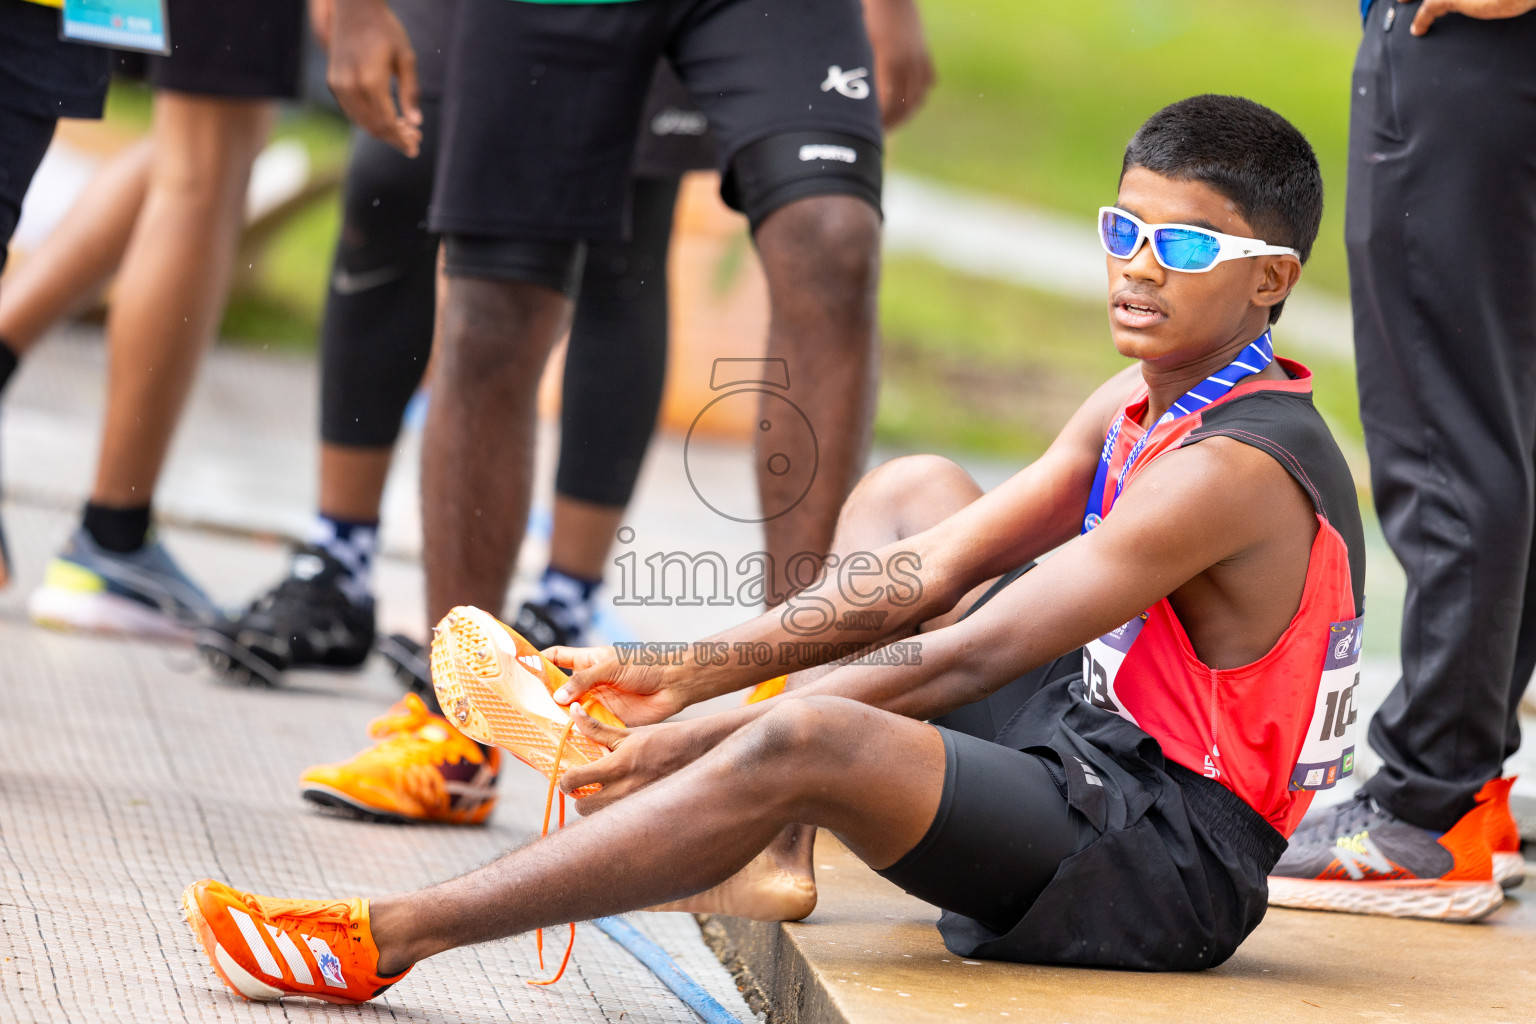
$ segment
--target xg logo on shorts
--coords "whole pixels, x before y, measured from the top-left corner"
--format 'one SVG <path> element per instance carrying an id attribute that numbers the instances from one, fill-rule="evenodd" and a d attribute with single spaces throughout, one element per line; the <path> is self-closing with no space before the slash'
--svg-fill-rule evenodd
<path id="1" fill-rule="evenodd" d="M 851 99 L 860 100 L 867 98 L 871 92 L 867 78 L 869 69 L 861 67 L 844 72 L 839 65 L 829 66 L 827 77 L 820 87 L 822 92 L 829 92 L 835 89 L 840 94 Z"/>

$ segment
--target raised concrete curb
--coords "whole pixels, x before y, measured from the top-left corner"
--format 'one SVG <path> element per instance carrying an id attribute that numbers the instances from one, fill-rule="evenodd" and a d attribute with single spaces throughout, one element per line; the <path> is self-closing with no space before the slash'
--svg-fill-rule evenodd
<path id="1" fill-rule="evenodd" d="M 1527 885 L 1483 924 L 1456 925 L 1274 909 L 1234 957 L 1219 968 L 1189 975 L 1042 967 L 966 960 L 945 950 L 933 925 L 938 911 L 883 881 L 826 834 L 820 835 L 816 858 L 822 902 L 803 924 L 768 925 L 715 916 L 704 920 L 706 938 L 738 979 L 756 987 L 769 1003 L 769 1024 L 918 1024 L 1006 1020 L 1117 1024 L 1254 1021 L 1273 1022 L 1510 1022 L 1531 1020 L 1536 997 L 1536 899 Z"/>

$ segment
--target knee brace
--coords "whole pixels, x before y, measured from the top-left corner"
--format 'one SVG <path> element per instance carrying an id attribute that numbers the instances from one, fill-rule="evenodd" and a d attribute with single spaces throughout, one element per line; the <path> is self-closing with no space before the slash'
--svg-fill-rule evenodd
<path id="1" fill-rule="evenodd" d="M 721 191 L 727 204 L 746 215 L 754 232 L 768 215 L 791 201 L 819 195 L 844 194 L 863 199 L 880 212 L 882 184 L 882 153 L 880 145 L 842 132 L 816 130 L 788 132 L 764 138 L 741 149 L 733 156 Z"/>
<path id="2" fill-rule="evenodd" d="M 444 272 L 447 276 L 530 283 L 550 288 L 572 299 L 577 292 L 585 259 L 585 243 L 577 241 L 528 240 L 451 234 L 444 238 L 443 249 Z"/>

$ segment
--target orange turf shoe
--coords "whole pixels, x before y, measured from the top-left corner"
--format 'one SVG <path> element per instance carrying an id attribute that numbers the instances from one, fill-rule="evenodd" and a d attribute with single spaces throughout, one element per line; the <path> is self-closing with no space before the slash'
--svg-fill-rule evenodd
<path id="1" fill-rule="evenodd" d="M 378 951 L 371 936 L 368 900 L 360 898 L 330 901 L 282 899 L 245 893 L 210 878 L 189 885 L 182 896 L 183 913 L 219 978 L 245 999 L 271 1001 L 293 994 L 341 1004 L 361 1003 L 378 996 L 409 973 L 409 969 L 389 979 L 376 974 Z"/>
<path id="2" fill-rule="evenodd" d="M 448 613 L 435 629 L 431 652 L 431 668 L 434 687 L 443 710 L 454 726 L 478 741 L 503 748 L 552 780 L 574 766 L 591 763 L 609 751 L 571 728 L 572 715 L 551 696 L 569 678 L 515 631 L 480 609 L 461 605 Z M 580 705 L 596 720 L 621 728 L 624 724 L 596 699 L 588 695 Z M 577 797 L 597 790 L 595 786 L 578 791 Z"/>
<path id="3" fill-rule="evenodd" d="M 1510 810 L 1509 796 L 1516 777 L 1495 778 L 1485 784 L 1477 795 L 1477 802 L 1488 806 L 1483 818 L 1485 832 L 1492 855 L 1493 878 L 1505 889 L 1518 888 L 1526 879 L 1526 870 L 1518 826 Z"/>
<path id="4" fill-rule="evenodd" d="M 300 793 L 305 800 L 367 819 L 394 823 L 412 821 L 479 825 L 487 819 L 495 807 L 495 787 L 501 752 L 482 748 L 438 716 L 431 714 L 419 696 L 409 693 L 368 728 L 376 744 L 343 762 L 313 766 L 300 775 Z"/>

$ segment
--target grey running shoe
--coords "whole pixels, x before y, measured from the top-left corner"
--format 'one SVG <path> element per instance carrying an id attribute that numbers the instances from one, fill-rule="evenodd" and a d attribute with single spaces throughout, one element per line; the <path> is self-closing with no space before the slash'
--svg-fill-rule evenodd
<path id="1" fill-rule="evenodd" d="M 198 585 L 188 578 L 152 532 L 144 547 L 125 555 L 101 548 L 83 527 L 76 530 L 61 553 L 48 564 L 43 584 L 29 596 L 28 609 L 31 619 L 42 625 L 57 628 L 189 640 L 193 631 L 221 620 L 225 617 Z"/>
<path id="2" fill-rule="evenodd" d="M 1328 810 L 1298 830 L 1268 878 L 1270 905 L 1452 921 L 1475 921 L 1494 911 L 1503 901 L 1503 890 L 1493 878 L 1491 853 L 1484 830 L 1485 805 L 1480 804 L 1448 832 L 1440 834 L 1401 821 L 1361 791 L 1351 800 Z"/>

